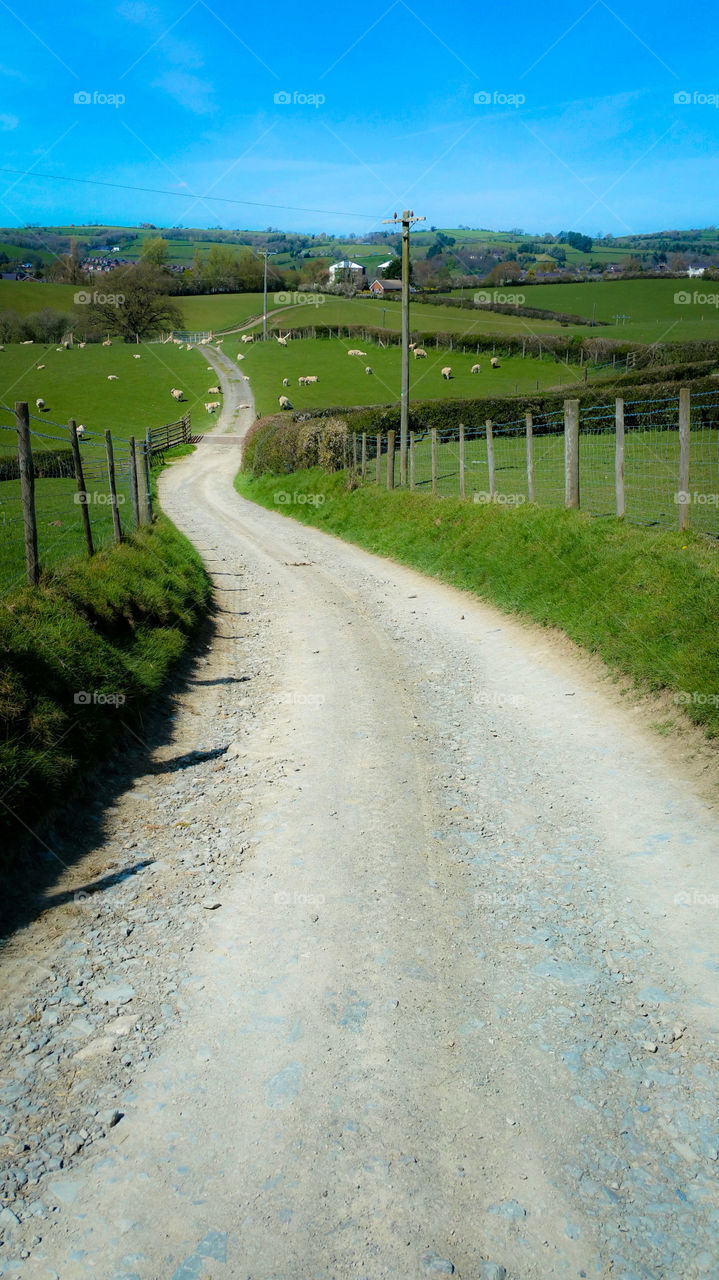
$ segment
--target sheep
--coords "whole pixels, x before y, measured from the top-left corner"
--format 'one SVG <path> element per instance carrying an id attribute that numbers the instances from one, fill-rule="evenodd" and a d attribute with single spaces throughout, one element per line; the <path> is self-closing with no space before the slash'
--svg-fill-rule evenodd
<path id="1" fill-rule="evenodd" d="M 350 356 L 361 357 L 366 357 L 367 353 L 364 352 L 358 349 L 350 349 L 347 354 Z"/>
<path id="2" fill-rule="evenodd" d="M 222 389 L 218 386 L 212 386 L 208 389 L 208 393 L 213 394 L 220 394 Z"/>
<path id="3" fill-rule="evenodd" d="M 284 377 L 282 385 L 286 387 L 290 385 L 290 381 L 289 378 Z"/>
<path id="4" fill-rule="evenodd" d="M 447 366 L 442 368 L 441 373 L 442 377 L 446 380 L 451 379 L 452 375 L 452 371 L 451 367 Z"/>
<path id="5" fill-rule="evenodd" d="M 38 371 L 43 369 L 46 367 L 45 364 L 40 364 L 37 366 L 36 367 Z"/>
<path id="6" fill-rule="evenodd" d="M 219 401 L 214 401 L 210 402 L 212 409 L 221 408 L 221 402 Z"/>
<path id="7" fill-rule="evenodd" d="M 500 367 L 500 363 L 498 357 L 491 357 L 490 362 L 491 368 L 496 369 Z"/>
<path id="8" fill-rule="evenodd" d="M 417 347 L 413 351 L 414 359 L 423 358 L 427 358 L 427 351 L 421 348 Z"/>
<path id="9" fill-rule="evenodd" d="M 63 348 L 64 347 L 59 347 L 55 349 L 58 352 L 62 352 Z"/>
<path id="10" fill-rule="evenodd" d="M 365 369 L 365 374 L 368 375 L 372 374 L 373 372 L 372 368 L 370 366 L 366 366 Z"/>
<path id="11" fill-rule="evenodd" d="M 107 381 L 108 380 L 118 380 L 118 376 L 116 375 L 108 375 Z"/>
<path id="12" fill-rule="evenodd" d="M 133 358 L 136 359 L 140 359 L 142 355 L 138 354 L 133 354 Z"/>
<path id="13" fill-rule="evenodd" d="M 254 340 L 254 336 L 245 334 L 241 336 L 241 341 L 246 344 L 247 343 L 252 343 Z"/>
<path id="14" fill-rule="evenodd" d="M 85 435 L 85 428 L 83 424 L 79 424 L 76 429 L 78 439 L 82 439 Z"/>
<path id="15" fill-rule="evenodd" d="M 78 344 L 79 348 L 84 348 L 86 344 L 85 342 L 81 342 Z"/>
<path id="16" fill-rule="evenodd" d="M 286 410 L 292 409 L 293 407 L 290 401 L 287 396 L 281 395 L 279 398 L 279 402 L 281 409 Z"/>
<path id="17" fill-rule="evenodd" d="M 45 411 L 45 403 L 43 398 L 37 398 L 35 404 L 36 402 L 36 408 L 40 411 Z"/>
<path id="18" fill-rule="evenodd" d="M 186 350 L 189 351 L 192 349 L 191 343 L 190 345 L 189 342 L 186 346 Z"/>
<path id="19" fill-rule="evenodd" d="M 207 402 L 204 406 L 206 412 L 211 413 L 215 412 L 214 403 Z"/>
<path id="20" fill-rule="evenodd" d="M 170 392 L 171 396 L 177 401 L 182 401 L 184 392 L 181 389 L 173 388 Z"/>
<path id="21" fill-rule="evenodd" d="M 417 342 L 413 342 L 408 344 L 408 349 L 410 350 L 414 350 L 417 346 Z"/>
<path id="22" fill-rule="evenodd" d="M 471 374 L 479 374 L 481 371 L 481 367 L 479 363 L 475 363 L 471 368 Z"/>
<path id="23" fill-rule="evenodd" d="M 33 344 L 33 340 L 25 340 L 20 344 L 23 345 L 29 345 Z"/>
<path id="24" fill-rule="evenodd" d="M 108 338 L 107 340 L 103 341 L 102 346 L 107 347 L 111 346 L 112 344 L 110 339 Z"/>
<path id="25" fill-rule="evenodd" d="M 287 339 L 283 337 L 279 336 L 277 338 L 278 343 L 284 347 L 288 346 L 287 345 Z"/>

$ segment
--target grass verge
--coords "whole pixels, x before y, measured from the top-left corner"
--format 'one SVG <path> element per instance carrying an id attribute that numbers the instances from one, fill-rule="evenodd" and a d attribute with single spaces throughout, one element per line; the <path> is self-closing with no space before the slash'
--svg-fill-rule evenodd
<path id="1" fill-rule="evenodd" d="M 85 559 L 68 562 L 34 589 L 23 588 L 0 604 L 0 827 L 16 838 L 43 818 L 58 801 L 67 799 L 77 779 L 96 767 L 126 729 L 136 726 L 149 699 L 158 692 L 210 608 L 211 585 L 197 552 L 163 515 L 122 544 Z"/>
<path id="2" fill-rule="evenodd" d="M 584 513 L 523 505 L 514 510 L 367 486 L 348 492 L 343 472 L 331 475 L 315 469 L 282 476 L 236 477 L 236 487 L 243 496 L 475 594 L 501 608 L 542 625 L 560 628 L 573 640 L 645 691 L 670 690 L 689 717 L 712 737 L 719 736 L 719 562 L 716 549 L 698 535 L 634 528 L 613 520 L 593 520 Z"/>

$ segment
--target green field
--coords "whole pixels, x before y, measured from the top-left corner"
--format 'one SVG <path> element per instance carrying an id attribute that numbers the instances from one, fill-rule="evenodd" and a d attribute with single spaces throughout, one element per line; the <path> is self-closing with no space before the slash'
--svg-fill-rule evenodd
<path id="1" fill-rule="evenodd" d="M 362 325 L 389 329 L 399 333 L 401 329 L 401 313 L 399 301 L 395 298 L 390 301 L 361 296 L 349 299 L 319 294 L 317 298 L 284 308 L 281 314 L 271 318 L 269 324 L 284 331 L 289 327 L 306 328 L 316 325 Z M 589 332 L 586 327 L 562 328 L 559 321 L 526 319 L 498 312 L 465 310 L 433 304 L 414 302 L 410 305 L 412 331 L 431 332 L 474 333 L 501 336 L 518 333 L 522 335 L 579 332 L 585 335 Z"/>
<path id="2" fill-rule="evenodd" d="M 0 280 L 0 311 L 13 311 L 22 316 L 41 311 L 46 306 L 62 312 L 72 313 L 74 296 L 80 286 L 32 281 L 12 281 Z"/>
<path id="3" fill-rule="evenodd" d="M 401 349 L 397 345 L 383 348 L 371 343 L 361 343 L 366 358 L 350 357 L 346 352 L 359 346 L 354 339 L 300 339 L 290 341 L 286 347 L 271 341 L 236 347 L 224 343 L 226 354 L 243 354 L 242 371 L 249 376 L 258 414 L 263 415 L 277 411 L 279 395 L 287 395 L 295 409 L 317 408 L 399 402 Z M 410 361 L 411 396 L 416 399 L 451 399 L 532 391 L 562 384 L 573 387 L 583 376 L 578 368 L 555 363 L 553 359 L 501 358 L 500 369 L 492 370 L 487 356 L 429 348 L 426 359 Z M 298 386 L 298 376 L 318 375 L 319 382 L 306 387 Z M 452 367 L 453 377 L 447 381 L 441 377 L 441 368 Z M 481 374 L 470 374 L 471 367 L 479 359 Z M 290 387 L 283 387 L 284 377 L 290 378 Z M 365 373 L 366 365 L 373 369 L 372 376 Z"/>
<path id="4" fill-rule="evenodd" d="M 187 329 L 194 331 L 213 331 L 218 333 L 244 324 L 251 317 L 263 315 L 263 293 L 235 293 L 188 296 L 183 296 L 176 299 L 184 317 Z M 268 310 L 272 310 L 275 306 L 273 293 L 268 291 Z"/>

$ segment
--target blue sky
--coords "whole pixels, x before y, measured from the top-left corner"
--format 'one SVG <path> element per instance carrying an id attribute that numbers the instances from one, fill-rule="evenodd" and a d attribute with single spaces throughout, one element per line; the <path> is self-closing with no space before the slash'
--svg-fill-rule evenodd
<path id="1" fill-rule="evenodd" d="M 41 0 L 28 7 L 0 0 L 0 163 L 3 167 L 173 192 L 163 196 L 0 173 L 0 224 L 109 222 L 286 229 L 361 233 L 381 227 L 381 218 L 408 206 L 438 226 L 519 227 L 533 233 L 565 229 L 616 234 L 719 223 L 716 145 L 719 132 L 719 74 L 715 63 L 719 11 L 660 4 L 559 3 L 551 7 L 455 4 L 448 8 L 401 0 L 359 6 L 267 4 L 240 5 L 223 0 L 122 0 L 118 3 L 64 6 Z"/>

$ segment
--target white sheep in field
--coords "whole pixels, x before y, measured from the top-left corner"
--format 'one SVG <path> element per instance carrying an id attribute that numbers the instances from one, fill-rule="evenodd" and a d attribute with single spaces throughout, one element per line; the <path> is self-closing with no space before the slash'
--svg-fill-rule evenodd
<path id="1" fill-rule="evenodd" d="M 181 389 L 173 388 L 170 393 L 173 398 L 177 401 L 181 401 L 183 398 L 183 392 Z"/>
<path id="2" fill-rule="evenodd" d="M 86 344 L 85 342 L 81 342 L 78 344 L 79 348 L 84 348 Z"/>
<path id="3" fill-rule="evenodd" d="M 221 392 L 221 388 L 218 386 L 212 386 L 208 389 L 208 393 L 213 394 L 218 394 Z"/>
<path id="4" fill-rule="evenodd" d="M 245 334 L 241 336 L 241 341 L 246 344 L 254 342 L 254 336 Z"/>
<path id="5" fill-rule="evenodd" d="M 368 375 L 372 374 L 373 372 L 372 368 L 370 366 L 366 366 L 365 369 L 365 374 Z"/>
<path id="6" fill-rule="evenodd" d="M 212 401 L 214 402 L 209 402 L 212 404 L 213 408 L 221 408 L 221 402 L 219 401 Z"/>
<path id="7" fill-rule="evenodd" d="M 475 363 L 471 368 L 471 374 L 479 374 L 481 371 L 481 367 L 479 363 Z"/>
<path id="8" fill-rule="evenodd" d="M 442 368 L 441 373 L 442 377 L 446 380 L 452 379 L 452 371 L 451 367 L 447 366 Z"/>
<path id="9" fill-rule="evenodd" d="M 358 349 L 350 349 L 347 354 L 350 356 L 359 357 L 366 357 L 366 353 Z"/>
<path id="10" fill-rule="evenodd" d="M 36 402 L 36 408 L 40 411 L 45 411 L 45 403 L 43 398 L 37 398 L 35 404 Z"/>
<path id="11" fill-rule="evenodd" d="M 285 377 L 282 384 L 283 386 L 287 387 L 291 384 L 289 378 Z"/>
<path id="12" fill-rule="evenodd" d="M 284 347 L 288 346 L 287 345 L 287 338 L 279 336 L 277 336 L 277 342 Z"/>
<path id="13" fill-rule="evenodd" d="M 192 349 L 191 344 L 187 344 L 186 346 L 186 350 L 189 351 Z"/>
<path id="14" fill-rule="evenodd" d="M 413 350 L 416 348 L 417 344 L 416 342 L 413 342 L 408 344 L 408 348 L 409 350 Z"/>
<path id="15" fill-rule="evenodd" d="M 417 347 L 413 351 L 414 359 L 423 358 L 427 358 L 427 351 L 421 348 Z"/>
<path id="16" fill-rule="evenodd" d="M 29 345 L 33 344 L 33 340 L 25 340 L 20 344 L 23 345 Z"/>
<path id="17" fill-rule="evenodd" d="M 62 352 L 64 348 L 62 346 L 57 348 L 56 349 L 57 352 Z"/>
<path id="18" fill-rule="evenodd" d="M 142 355 L 138 354 L 133 354 L 133 358 L 136 359 L 140 359 Z"/>
<path id="19" fill-rule="evenodd" d="M 36 367 L 38 371 L 43 369 L 46 367 L 45 364 L 40 364 L 37 366 Z"/>
<path id="20" fill-rule="evenodd" d="M 307 375 L 305 378 L 305 384 L 311 384 L 318 383 L 320 378 L 316 375 Z"/>
<path id="21" fill-rule="evenodd" d="M 301 386 L 305 386 L 307 381 L 306 377 L 305 376 L 302 376 L 298 377 L 298 385 Z"/>
<path id="22" fill-rule="evenodd" d="M 110 339 L 108 338 L 107 340 L 103 341 L 102 346 L 107 347 L 111 346 L 112 344 Z"/>
<path id="23" fill-rule="evenodd" d="M 108 380 L 118 380 L 118 375 L 108 375 L 107 381 Z"/>
<path id="24" fill-rule="evenodd" d="M 492 357 L 490 360 L 490 364 L 493 369 L 500 368 L 500 360 L 496 357 Z"/>
<path id="25" fill-rule="evenodd" d="M 204 406 L 206 412 L 211 413 L 215 412 L 214 403 L 207 402 Z"/>
<path id="26" fill-rule="evenodd" d="M 85 435 L 85 428 L 83 424 L 79 424 L 76 430 L 78 439 L 82 439 Z"/>
<path id="27" fill-rule="evenodd" d="M 279 398 L 279 402 L 281 409 L 286 410 L 292 409 L 292 405 L 288 397 L 282 394 Z"/>

